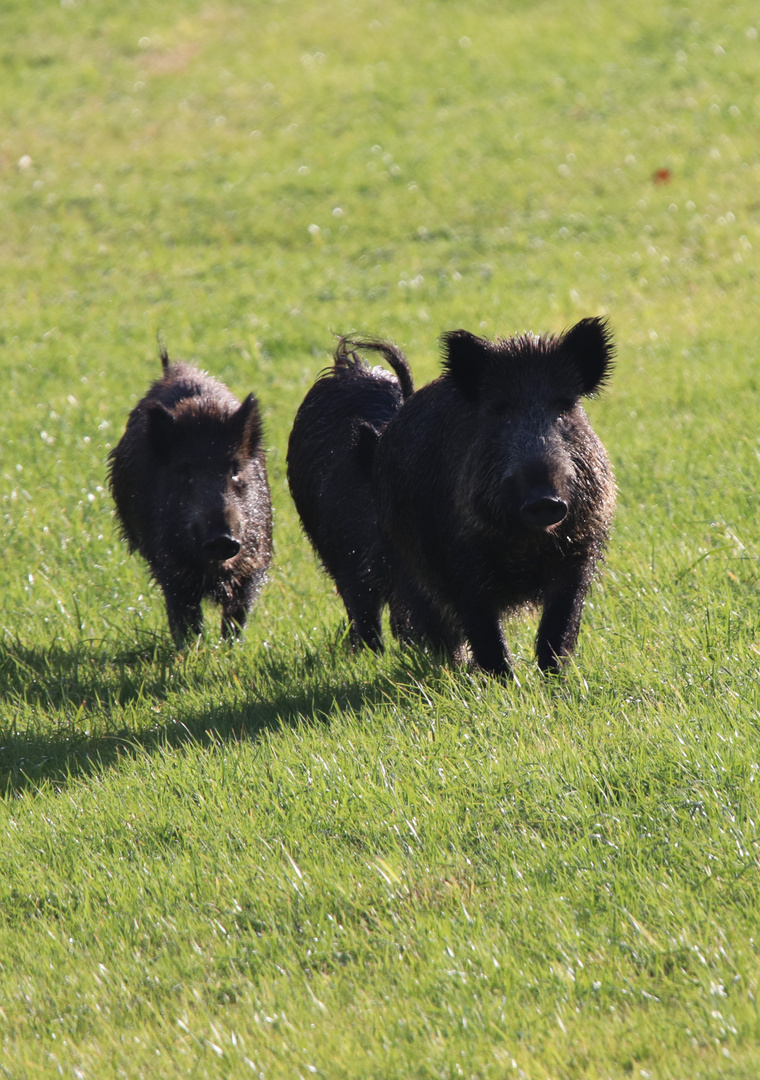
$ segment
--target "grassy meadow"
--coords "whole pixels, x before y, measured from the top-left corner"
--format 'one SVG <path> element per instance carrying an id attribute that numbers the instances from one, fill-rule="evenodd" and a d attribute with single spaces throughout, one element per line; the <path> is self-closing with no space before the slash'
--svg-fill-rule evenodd
<path id="1" fill-rule="evenodd" d="M 0 1078 L 331 1078 L 753 1078 L 760 1074 L 760 302 L 760 13 L 749 0 L 681 4 L 548 0 L 238 0 L 5 0 L 0 11 L 0 364 L 4 402 L 0 460 L 0 834 Z M 536 619 L 528 612 L 507 626 L 520 686 L 510 686 L 390 645 L 382 657 L 349 653 L 343 609 L 302 534 L 284 477 L 287 439 L 294 412 L 343 331 L 388 335 L 406 350 L 419 386 L 439 372 L 438 334 L 461 326 L 487 336 L 554 330 L 606 313 L 618 346 L 610 388 L 587 408 L 615 466 L 620 502 L 605 567 L 586 606 L 577 654 L 564 680 L 543 681 L 532 658 Z M 218 642 L 219 612 L 209 608 L 204 638 L 180 656 L 172 648 L 161 595 L 116 535 L 104 465 L 132 407 L 159 371 L 157 333 L 174 356 L 196 361 L 240 395 L 255 390 L 265 418 L 275 522 L 274 568 L 240 647 Z"/>

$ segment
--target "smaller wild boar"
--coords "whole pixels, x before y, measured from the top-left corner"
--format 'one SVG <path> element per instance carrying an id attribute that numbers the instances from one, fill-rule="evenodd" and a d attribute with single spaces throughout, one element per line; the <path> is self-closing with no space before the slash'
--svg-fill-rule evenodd
<path id="1" fill-rule="evenodd" d="M 252 393 L 242 403 L 221 383 L 187 363 L 171 363 L 163 345 L 160 353 L 164 374 L 130 413 L 124 435 L 109 455 L 109 481 L 120 529 L 131 551 L 137 550 L 145 558 L 164 595 L 170 629 L 177 647 L 203 630 L 201 598 L 211 598 L 222 606 L 222 637 L 238 637 L 245 626 L 247 615 L 264 581 L 271 559 L 271 505 L 259 408 Z"/>
<path id="2" fill-rule="evenodd" d="M 443 335 L 444 369 L 442 376 L 416 393 L 385 429 L 375 456 L 375 486 L 379 518 L 396 588 L 402 591 L 414 625 L 424 628 L 428 642 L 461 660 L 467 642 L 477 665 L 491 674 L 512 674 L 512 665 L 501 622 L 503 615 L 527 603 L 544 607 L 536 640 L 537 661 L 543 672 L 557 672 L 575 647 L 585 596 L 605 544 L 614 509 L 615 486 L 609 461 L 578 400 L 598 391 L 612 371 L 613 343 L 606 321 L 590 317 L 558 337 L 523 336 L 492 342 L 460 329 Z"/>
<path id="3" fill-rule="evenodd" d="M 390 601 L 392 621 L 403 621 L 403 614 L 395 609 L 388 580 L 372 487 L 372 461 L 380 434 L 414 389 L 407 360 L 396 346 L 380 340 L 357 340 L 346 336 L 339 340 L 332 367 L 324 371 L 306 395 L 296 415 L 288 444 L 287 471 L 289 486 L 304 529 L 322 563 L 335 582 L 348 614 L 353 647 L 363 643 L 375 650 L 382 649 L 381 615 L 383 606 Z M 373 350 L 382 354 L 396 375 L 379 366 L 370 368 L 355 350 Z"/>

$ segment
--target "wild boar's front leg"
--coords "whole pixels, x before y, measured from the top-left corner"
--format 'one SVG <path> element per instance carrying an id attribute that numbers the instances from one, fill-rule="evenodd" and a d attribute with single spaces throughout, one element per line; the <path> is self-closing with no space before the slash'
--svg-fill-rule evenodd
<path id="1" fill-rule="evenodd" d="M 539 667 L 545 674 L 559 673 L 567 658 L 572 654 L 577 640 L 585 597 L 588 587 L 588 575 L 584 573 L 573 580 L 547 589 L 545 593 L 543 612 L 536 637 L 536 653 Z"/>
<path id="2" fill-rule="evenodd" d="M 243 604 L 223 609 L 221 625 L 221 633 L 224 640 L 237 639 L 241 638 L 243 634 L 247 620 L 248 610 Z"/>
<path id="3" fill-rule="evenodd" d="M 242 638 L 246 626 L 248 614 L 253 604 L 263 579 L 263 574 L 259 573 L 248 577 L 235 583 L 224 598 L 222 605 L 221 633 L 224 640 L 234 640 Z"/>
<path id="4" fill-rule="evenodd" d="M 470 645 L 475 663 L 482 669 L 490 674 L 505 676 L 515 680 L 512 662 L 499 615 L 487 609 L 470 606 L 467 611 L 460 612 L 463 629 Z"/>
<path id="5" fill-rule="evenodd" d="M 185 595 L 164 589 L 167 613 L 170 630 L 176 646 L 180 648 L 184 645 L 188 638 L 200 636 L 203 630 L 203 618 L 200 600 L 190 599 Z"/>

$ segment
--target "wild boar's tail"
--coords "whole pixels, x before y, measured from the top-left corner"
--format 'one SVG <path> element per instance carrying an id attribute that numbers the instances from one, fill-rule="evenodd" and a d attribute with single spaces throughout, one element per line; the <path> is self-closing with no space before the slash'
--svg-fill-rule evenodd
<path id="1" fill-rule="evenodd" d="M 410 397 L 414 391 L 413 379 L 410 367 L 404 353 L 393 343 L 379 339 L 367 338 L 359 339 L 349 335 L 344 335 L 339 339 L 334 358 L 334 366 L 338 368 L 360 363 L 361 359 L 358 350 L 370 350 L 381 353 L 398 378 L 404 400 Z"/>
<path id="2" fill-rule="evenodd" d="M 170 364 L 170 360 L 167 348 L 159 332 L 157 335 L 157 340 L 159 348 L 159 355 L 164 373 L 166 372 Z"/>

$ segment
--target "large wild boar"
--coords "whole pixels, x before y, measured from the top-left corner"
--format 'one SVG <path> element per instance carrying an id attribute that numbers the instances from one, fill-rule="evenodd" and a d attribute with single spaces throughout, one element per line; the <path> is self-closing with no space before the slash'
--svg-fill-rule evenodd
<path id="1" fill-rule="evenodd" d="M 477 665 L 494 674 L 512 674 L 512 664 L 502 627 L 502 616 L 524 604 L 543 606 L 536 642 L 537 661 L 543 672 L 558 671 L 575 646 L 586 592 L 605 544 L 614 509 L 615 486 L 609 461 L 580 404 L 580 398 L 597 392 L 610 374 L 613 354 L 611 334 L 604 319 L 586 318 L 560 336 L 523 336 L 492 342 L 460 329 L 443 335 L 444 374 L 415 394 L 384 430 L 375 458 L 375 481 L 379 518 L 397 587 L 402 591 L 414 622 L 434 645 L 461 660 L 467 642 Z"/>
<path id="2" fill-rule="evenodd" d="M 308 392 L 296 415 L 289 440 L 287 459 L 288 483 L 305 532 L 334 582 L 348 612 L 352 645 L 365 644 L 374 650 L 382 647 L 381 615 L 384 604 L 390 601 L 392 623 L 403 622 L 403 614 L 397 610 L 391 595 L 372 487 L 372 460 L 381 432 L 413 391 L 412 377 L 405 357 L 394 344 L 378 340 L 358 340 L 346 336 L 338 342 L 333 366 L 324 371 Z M 381 354 L 396 374 L 380 366 L 368 367 L 356 350 L 372 350 Z"/>
<path id="3" fill-rule="evenodd" d="M 161 347 L 163 373 L 130 414 L 123 437 L 109 455 L 109 481 L 122 533 L 131 550 L 140 551 L 164 594 L 170 630 L 179 648 L 189 636 L 202 633 L 201 599 L 207 597 L 222 605 L 222 637 L 238 636 L 245 625 L 247 615 L 265 579 L 271 559 L 271 506 L 259 409 L 252 393 L 242 403 L 221 383 L 187 363 L 170 362 L 166 349 Z"/>

